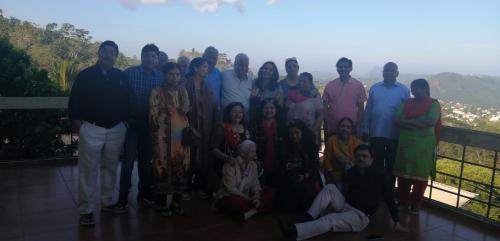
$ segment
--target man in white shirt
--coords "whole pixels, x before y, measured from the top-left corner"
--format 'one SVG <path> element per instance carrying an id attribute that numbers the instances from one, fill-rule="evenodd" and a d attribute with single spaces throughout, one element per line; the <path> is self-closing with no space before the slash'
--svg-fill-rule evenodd
<path id="1" fill-rule="evenodd" d="M 238 53 L 235 58 L 234 69 L 227 70 L 222 73 L 222 77 L 221 100 L 223 109 L 229 104 L 233 102 L 239 102 L 243 104 L 245 116 L 245 120 L 249 120 L 249 113 L 250 99 L 251 91 L 253 86 L 254 78 L 253 74 L 249 70 L 249 57 L 243 53 Z"/>

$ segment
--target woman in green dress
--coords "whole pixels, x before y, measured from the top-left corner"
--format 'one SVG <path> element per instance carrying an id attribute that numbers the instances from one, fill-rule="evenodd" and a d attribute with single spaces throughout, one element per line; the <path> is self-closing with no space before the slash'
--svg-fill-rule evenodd
<path id="1" fill-rule="evenodd" d="M 400 128 L 400 133 L 396 161 L 393 169 L 393 173 L 398 179 L 398 193 L 401 206 L 409 207 L 411 212 L 418 213 L 425 191 L 429 177 L 435 178 L 435 150 L 438 140 L 441 123 L 440 117 L 441 109 L 439 102 L 435 99 L 431 99 L 428 82 L 424 79 L 416 79 L 411 84 L 411 90 L 414 97 L 409 99 L 401 105 L 396 114 L 396 123 Z"/>

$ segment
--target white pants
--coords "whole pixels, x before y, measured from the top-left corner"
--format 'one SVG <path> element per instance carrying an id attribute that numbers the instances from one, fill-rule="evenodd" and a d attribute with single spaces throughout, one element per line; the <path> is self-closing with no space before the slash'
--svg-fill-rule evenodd
<path id="1" fill-rule="evenodd" d="M 361 211 L 354 208 L 345 202 L 345 198 L 335 185 L 331 184 L 327 184 L 316 197 L 307 213 L 316 220 L 303 223 L 295 224 L 297 231 L 297 240 L 304 240 L 327 232 L 331 230 L 337 232 L 358 232 L 365 228 L 369 223 L 369 218 Z"/>
<path id="2" fill-rule="evenodd" d="M 79 210 L 80 214 L 88 214 L 94 211 L 94 203 L 97 187 L 98 174 L 100 169 L 101 197 L 101 203 L 106 206 L 112 204 L 118 162 L 125 138 L 126 128 L 122 122 L 110 129 L 103 128 L 84 121 L 79 132 L 79 158 L 78 162 L 79 174 Z"/>

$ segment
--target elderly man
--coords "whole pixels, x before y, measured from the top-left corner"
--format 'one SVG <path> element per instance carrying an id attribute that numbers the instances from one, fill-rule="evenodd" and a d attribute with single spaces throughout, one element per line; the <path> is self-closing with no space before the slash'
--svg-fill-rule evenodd
<path id="1" fill-rule="evenodd" d="M 187 71 L 187 69 L 190 63 L 190 59 L 188 57 L 184 56 L 179 56 L 177 60 L 177 63 L 179 67 L 181 75 L 181 79 L 184 78 Z"/>
<path id="2" fill-rule="evenodd" d="M 157 46 L 153 44 L 148 44 L 143 47 L 141 53 L 141 64 L 137 66 L 131 67 L 125 70 L 132 92 L 131 98 L 133 109 L 132 116 L 125 141 L 121 169 L 119 197 L 118 203 L 104 210 L 120 213 L 127 212 L 128 196 L 131 185 L 131 177 L 135 159 L 137 159 L 137 163 L 139 179 L 137 200 L 141 203 L 148 204 L 153 204 L 154 199 L 151 190 L 152 181 L 151 150 L 148 120 L 149 98 L 152 89 L 163 84 L 163 74 L 155 68 L 158 62 L 159 51 Z"/>
<path id="3" fill-rule="evenodd" d="M 236 55 L 234 65 L 234 69 L 225 70 L 222 74 L 222 90 L 221 92 L 222 108 L 224 108 L 230 103 L 235 102 L 239 102 L 243 104 L 244 108 L 245 120 L 248 121 L 249 115 L 250 98 L 251 92 L 253 85 L 254 76 L 249 70 L 249 58 L 245 53 L 240 53 Z"/>
<path id="4" fill-rule="evenodd" d="M 121 70 L 113 68 L 119 52 L 118 47 L 113 41 L 104 41 L 100 46 L 98 52 L 98 60 L 96 64 L 81 71 L 78 75 L 73 85 L 68 104 L 69 117 L 72 121 L 74 132 L 79 132 L 79 158 L 78 162 L 79 176 L 79 191 L 78 206 L 80 214 L 80 225 L 95 225 L 93 213 L 95 206 L 94 202 L 97 191 L 98 174 L 100 171 L 101 195 L 102 209 L 112 206 L 113 195 L 116 177 L 116 171 L 120 153 L 122 149 L 127 130 L 125 122 L 129 120 L 131 110 L 130 95 L 131 91 L 126 76 Z"/>
<path id="5" fill-rule="evenodd" d="M 408 231 L 399 224 L 399 214 L 392 195 L 392 189 L 388 176 L 384 171 L 372 166 L 373 159 L 369 145 L 361 144 L 354 151 L 356 159 L 356 163 L 354 167 L 348 170 L 345 176 L 345 184 L 344 193 L 341 193 L 335 185 L 331 184 L 326 185 L 316 197 L 307 213 L 309 221 L 304 222 L 293 225 L 287 225 L 281 224 L 281 228 L 284 234 L 287 238 L 301 240 L 307 239 L 330 231 L 337 232 L 358 232 L 364 229 L 370 223 L 370 218 L 377 210 L 381 201 L 384 200 L 390 212 L 393 222 L 393 229 L 396 231 Z"/>
<path id="6" fill-rule="evenodd" d="M 374 159 L 375 165 L 381 168 L 385 168 L 387 173 L 392 173 L 392 169 L 395 160 L 399 133 L 394 123 L 395 115 L 397 108 L 410 96 L 410 92 L 408 88 L 396 80 L 399 73 L 397 64 L 388 61 L 383 68 L 383 76 L 384 80 L 375 84 L 370 88 L 368 100 L 363 120 L 363 137 L 366 141 L 368 137 L 371 145 L 374 149 Z"/>
<path id="7" fill-rule="evenodd" d="M 339 78 L 332 81 L 327 84 L 324 91 L 323 98 L 326 108 L 325 118 L 327 126 L 328 134 L 332 134 L 337 132 L 338 124 L 339 120 L 345 117 L 349 117 L 354 122 L 357 134 L 360 134 L 361 120 L 364 109 L 364 103 L 367 99 L 365 90 L 363 84 L 349 75 L 352 70 L 352 61 L 349 59 L 344 57 L 339 59 L 336 65 Z"/>
<path id="8" fill-rule="evenodd" d="M 177 63 L 179 67 L 180 73 L 181 74 L 180 85 L 184 85 L 186 81 L 186 77 L 185 76 L 188 71 L 188 67 L 190 63 L 190 59 L 188 57 L 184 56 L 179 56 L 177 59 Z"/>
<path id="9" fill-rule="evenodd" d="M 217 107 L 220 108 L 221 102 L 221 94 L 222 76 L 220 71 L 216 67 L 219 52 L 218 51 L 215 47 L 211 46 L 210 46 L 205 49 L 205 50 L 203 54 L 203 58 L 207 61 L 209 69 L 209 73 L 206 79 L 209 82 L 217 102 Z"/>

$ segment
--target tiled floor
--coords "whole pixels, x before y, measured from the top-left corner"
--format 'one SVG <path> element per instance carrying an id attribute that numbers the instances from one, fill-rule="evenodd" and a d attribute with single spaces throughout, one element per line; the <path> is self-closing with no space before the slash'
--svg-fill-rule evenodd
<path id="1" fill-rule="evenodd" d="M 27 167 L 5 168 L 0 169 L 0 241 L 7 241 L 42 241 L 101 240 L 105 241 L 122 240 L 141 240 L 145 241 L 162 240 L 211 240 L 263 240 L 284 240 L 276 224 L 276 217 L 286 220 L 292 220 L 295 215 L 278 213 L 258 216 L 243 224 L 234 221 L 210 209 L 210 205 L 204 201 L 190 201 L 186 203 L 187 215 L 182 217 L 163 218 L 151 210 L 138 206 L 132 196 L 130 213 L 124 215 L 96 214 L 97 225 L 93 228 L 83 228 L 78 225 L 78 212 L 76 206 L 78 170 L 74 164 L 53 164 Z M 408 233 L 393 233 L 390 229 L 389 215 L 383 209 L 373 217 L 370 226 L 361 233 L 329 233 L 311 240 L 366 240 L 367 235 L 381 235 L 385 240 L 408 241 L 441 241 L 452 240 L 487 241 L 500 240 L 500 231 L 481 223 L 441 209 L 426 206 L 419 215 L 401 214 L 402 223 L 412 230 Z"/>

